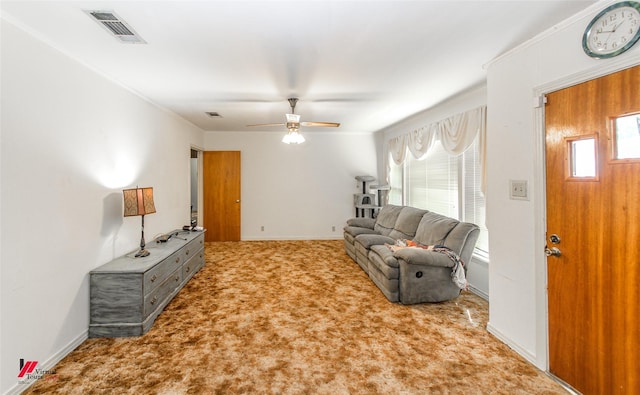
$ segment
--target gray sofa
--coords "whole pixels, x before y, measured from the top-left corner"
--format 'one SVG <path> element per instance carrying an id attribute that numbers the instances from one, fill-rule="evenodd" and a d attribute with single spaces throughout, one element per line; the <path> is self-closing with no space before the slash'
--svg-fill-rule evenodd
<path id="1" fill-rule="evenodd" d="M 458 296 L 461 290 L 460 277 L 464 278 L 467 268 L 458 262 L 469 262 L 479 234 L 479 227 L 474 224 L 462 222 L 439 214 L 407 206 L 386 205 L 382 208 L 375 219 L 367 218 L 353 218 L 347 221 L 347 225 L 344 229 L 344 244 L 346 253 L 364 270 L 389 301 L 410 304 L 429 302 L 438 302 L 452 299 Z M 420 247 L 399 248 L 393 252 L 388 245 L 394 245 L 399 240 L 411 240 Z"/>

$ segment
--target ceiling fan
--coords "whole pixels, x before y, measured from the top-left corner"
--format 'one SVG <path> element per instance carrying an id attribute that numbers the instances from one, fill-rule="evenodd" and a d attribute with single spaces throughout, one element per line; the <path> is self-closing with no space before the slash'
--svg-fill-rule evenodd
<path id="1" fill-rule="evenodd" d="M 282 141 L 288 144 L 291 143 L 300 143 L 304 142 L 304 138 L 299 133 L 300 126 L 309 127 L 339 127 L 341 123 L 327 122 L 300 122 L 300 115 L 295 114 L 295 107 L 299 98 L 289 98 L 288 101 L 291 107 L 291 113 L 285 114 L 286 118 L 286 123 L 277 123 L 257 124 L 247 125 L 247 127 L 255 127 L 259 126 L 263 127 L 278 126 L 286 126 L 289 132 L 283 139 Z"/>

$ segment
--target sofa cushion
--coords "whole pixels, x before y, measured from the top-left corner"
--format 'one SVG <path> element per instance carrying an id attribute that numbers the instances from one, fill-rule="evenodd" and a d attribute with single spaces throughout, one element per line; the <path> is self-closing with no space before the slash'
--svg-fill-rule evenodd
<path id="1" fill-rule="evenodd" d="M 350 236 L 354 238 L 358 235 L 363 234 L 376 234 L 378 233 L 374 230 L 369 228 L 353 226 L 346 226 L 343 228 L 345 237 Z"/>
<path id="2" fill-rule="evenodd" d="M 393 229 L 397 219 L 403 208 L 402 206 L 386 205 L 379 211 L 374 228 L 377 232 L 383 235 L 388 235 Z"/>
<path id="3" fill-rule="evenodd" d="M 361 234 L 356 237 L 354 243 L 357 249 L 360 248 L 364 253 L 366 250 L 366 254 L 368 254 L 368 250 L 375 245 L 384 245 L 385 243 L 394 244 L 395 240 L 387 236 L 375 234 Z"/>
<path id="4" fill-rule="evenodd" d="M 405 206 L 399 214 L 393 229 L 389 234 L 389 236 L 396 240 L 401 239 L 412 239 L 415 235 L 419 224 L 424 214 L 429 211 L 421 209 Z"/>
<path id="5" fill-rule="evenodd" d="M 370 250 L 369 255 L 370 260 L 375 260 L 373 259 L 379 260 L 388 266 L 398 268 L 399 264 L 397 260 L 394 256 L 392 251 L 385 245 L 373 245 Z"/>
<path id="6" fill-rule="evenodd" d="M 450 231 L 459 223 L 459 221 L 433 212 L 428 212 L 423 215 L 415 235 L 414 240 L 423 245 L 442 245 Z"/>

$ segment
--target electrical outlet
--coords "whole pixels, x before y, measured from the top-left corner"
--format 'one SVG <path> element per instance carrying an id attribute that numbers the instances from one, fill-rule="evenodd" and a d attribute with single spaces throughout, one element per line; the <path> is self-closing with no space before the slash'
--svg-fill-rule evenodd
<path id="1" fill-rule="evenodd" d="M 264 226 L 261 226 L 261 231 L 264 231 Z"/>
<path id="2" fill-rule="evenodd" d="M 510 198 L 518 200 L 528 200 L 528 189 L 526 180 L 510 180 Z"/>
<path id="3" fill-rule="evenodd" d="M 332 232 L 335 232 L 336 231 L 336 227 L 334 226 L 332 226 Z"/>

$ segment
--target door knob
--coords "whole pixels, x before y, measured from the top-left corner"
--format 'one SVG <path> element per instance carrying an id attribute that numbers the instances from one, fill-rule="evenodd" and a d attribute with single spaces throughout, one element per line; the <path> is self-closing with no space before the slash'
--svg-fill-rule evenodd
<path id="1" fill-rule="evenodd" d="M 550 250 L 548 247 L 545 247 L 545 254 L 547 257 L 554 256 L 558 257 L 561 256 L 561 250 L 556 247 L 552 247 Z"/>
<path id="2" fill-rule="evenodd" d="M 240 200 L 238 199 L 234 202 L 239 203 L 240 203 Z"/>

